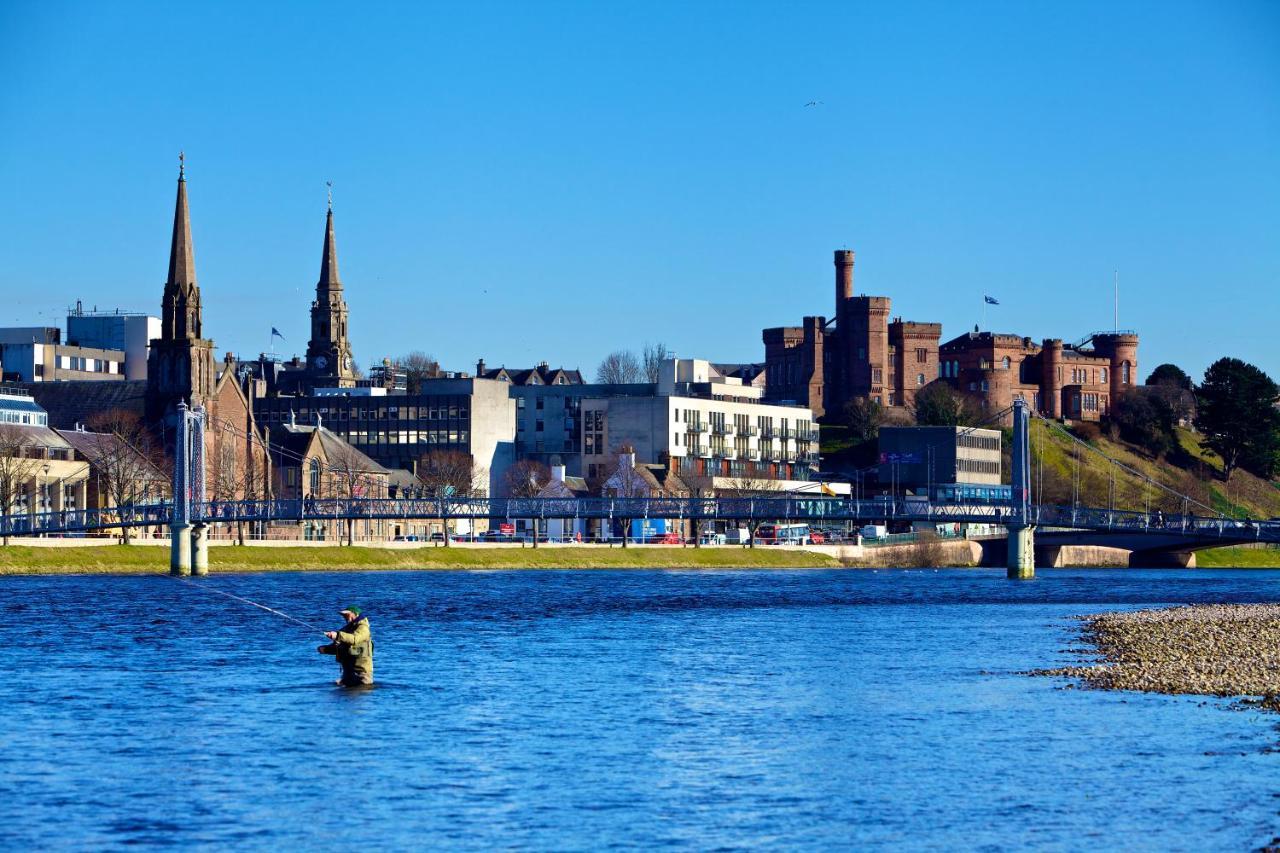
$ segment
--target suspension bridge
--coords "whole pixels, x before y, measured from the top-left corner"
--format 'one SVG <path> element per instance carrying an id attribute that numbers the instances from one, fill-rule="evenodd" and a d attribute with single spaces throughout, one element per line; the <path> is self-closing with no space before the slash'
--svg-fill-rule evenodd
<path id="1" fill-rule="evenodd" d="M 1030 409 L 1020 400 L 1013 407 L 1012 484 L 1010 500 L 944 502 L 917 497 L 840 498 L 827 496 L 681 497 L 493 498 L 451 496 L 386 498 L 361 497 L 254 500 L 205 500 L 203 458 L 205 414 L 200 408 L 179 407 L 172 499 L 135 506 L 0 516 L 0 536 L 81 535 L 124 528 L 169 527 L 171 546 L 171 572 L 182 575 L 207 573 L 207 529 L 212 523 L 384 520 L 454 520 L 575 519 L 625 522 L 640 519 L 662 519 L 697 523 L 723 521 L 753 529 L 758 523 L 779 521 L 830 524 L 885 523 L 981 523 L 1003 527 L 1009 578 L 1033 578 L 1038 547 L 1042 565 L 1054 563 L 1044 553 L 1070 545 L 1092 545 L 1125 549 L 1135 554 L 1134 565 L 1187 565 L 1187 556 L 1205 548 L 1251 543 L 1280 544 L 1280 522 L 1241 521 L 1213 513 L 1198 514 L 1190 508 L 1209 509 L 1186 496 L 1178 495 L 1186 511 L 1175 515 L 1077 505 L 1062 506 L 1031 503 Z"/>

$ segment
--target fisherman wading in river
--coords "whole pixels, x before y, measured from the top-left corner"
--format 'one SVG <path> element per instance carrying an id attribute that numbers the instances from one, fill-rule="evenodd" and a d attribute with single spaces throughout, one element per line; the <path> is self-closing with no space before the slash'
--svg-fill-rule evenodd
<path id="1" fill-rule="evenodd" d="M 362 616 L 359 607 L 350 606 L 339 612 L 347 622 L 341 630 L 324 632 L 332 643 L 318 647 L 319 653 L 335 655 L 342 669 L 342 676 L 335 683 L 342 686 L 363 686 L 373 684 L 373 654 L 374 646 L 367 616 Z"/>

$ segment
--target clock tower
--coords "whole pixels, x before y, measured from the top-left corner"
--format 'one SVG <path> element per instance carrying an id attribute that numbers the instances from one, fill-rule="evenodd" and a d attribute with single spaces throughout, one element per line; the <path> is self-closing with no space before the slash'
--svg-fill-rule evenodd
<path id="1" fill-rule="evenodd" d="M 348 339 L 348 308 L 343 298 L 342 285 L 339 277 L 332 205 L 332 198 L 330 193 L 320 275 L 316 288 L 316 297 L 311 306 L 311 334 L 306 357 L 308 384 L 313 387 L 355 387 L 355 367 Z"/>

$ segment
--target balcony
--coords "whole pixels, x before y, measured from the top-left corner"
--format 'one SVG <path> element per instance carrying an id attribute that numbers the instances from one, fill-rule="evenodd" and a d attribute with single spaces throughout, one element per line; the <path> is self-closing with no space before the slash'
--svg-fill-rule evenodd
<path id="1" fill-rule="evenodd" d="M 694 422 L 686 425 L 686 431 L 690 433 L 705 433 L 709 431 L 709 424 L 702 422 Z"/>
<path id="2" fill-rule="evenodd" d="M 690 456 L 700 457 L 705 458 L 711 456 L 711 450 L 707 445 L 695 444 L 690 444 L 687 449 Z"/>
<path id="3" fill-rule="evenodd" d="M 754 426 L 745 426 L 737 428 L 737 434 L 741 436 L 754 437 L 758 435 L 758 429 Z"/>
<path id="4" fill-rule="evenodd" d="M 726 460 L 733 460 L 737 459 L 737 452 L 736 448 L 730 447 L 723 447 L 719 448 L 713 448 L 712 453 L 714 458 Z"/>
<path id="5" fill-rule="evenodd" d="M 820 442 L 820 430 L 814 429 L 808 432 L 807 436 L 807 440 L 811 442 Z"/>
<path id="6" fill-rule="evenodd" d="M 734 434 L 734 425 L 725 423 L 712 424 L 711 430 L 712 434 L 719 435 L 730 435 Z"/>
<path id="7" fill-rule="evenodd" d="M 753 449 L 748 449 L 745 454 L 745 458 L 749 461 L 760 461 L 760 454 L 759 450 Z"/>
<path id="8" fill-rule="evenodd" d="M 797 437 L 798 434 L 789 429 L 784 427 L 777 431 L 777 437 L 783 440 L 789 440 Z"/>
<path id="9" fill-rule="evenodd" d="M 773 427 L 766 426 L 761 429 L 760 434 L 760 438 L 770 439 L 779 437 L 779 431 Z"/>

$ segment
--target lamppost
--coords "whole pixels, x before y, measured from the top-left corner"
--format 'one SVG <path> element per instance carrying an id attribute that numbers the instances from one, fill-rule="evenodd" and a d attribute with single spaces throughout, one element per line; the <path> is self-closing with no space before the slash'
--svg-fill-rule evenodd
<path id="1" fill-rule="evenodd" d="M 50 508 L 49 495 L 49 475 L 51 467 L 47 462 L 42 468 L 43 473 L 42 492 L 42 503 L 40 509 L 42 514 L 47 514 Z M 48 519 L 46 515 L 45 522 L 47 527 Z M 43 535 L 47 538 L 47 533 Z"/>

